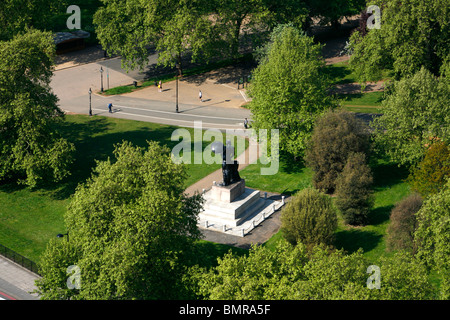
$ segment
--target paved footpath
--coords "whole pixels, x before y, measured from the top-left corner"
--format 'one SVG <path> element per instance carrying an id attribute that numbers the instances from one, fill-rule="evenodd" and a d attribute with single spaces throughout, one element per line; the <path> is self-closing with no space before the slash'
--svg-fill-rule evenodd
<path id="1" fill-rule="evenodd" d="M 39 279 L 39 276 L 0 255 L 0 298 L 8 300 L 38 300 L 38 296 L 34 293 L 30 293 L 36 289 L 35 280 Z"/>

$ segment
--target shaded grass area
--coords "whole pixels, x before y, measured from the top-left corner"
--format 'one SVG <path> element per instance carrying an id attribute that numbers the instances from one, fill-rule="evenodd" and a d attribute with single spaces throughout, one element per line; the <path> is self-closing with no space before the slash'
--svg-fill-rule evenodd
<path id="1" fill-rule="evenodd" d="M 343 94 L 339 94 L 335 97 L 340 100 L 345 109 L 353 112 L 364 113 L 382 113 L 382 102 L 384 98 L 384 92 L 363 92 L 365 93 Z M 337 85 L 358 83 L 358 79 L 350 67 L 348 61 L 345 61 L 325 66 L 324 73 L 327 79 L 331 85 Z M 380 78 L 373 81 L 378 81 L 391 78 L 389 71 L 384 71 Z"/>
<path id="2" fill-rule="evenodd" d="M 354 83 L 358 82 L 356 75 L 352 71 L 349 65 L 348 61 L 344 61 L 325 66 L 323 71 L 326 77 L 330 83 L 335 85 L 339 84 L 343 84 Z"/>
<path id="3" fill-rule="evenodd" d="M 253 188 L 268 192 L 273 192 L 288 195 L 292 195 L 305 188 L 313 186 L 311 181 L 313 173 L 311 169 L 307 168 L 302 161 L 296 161 L 291 157 L 287 155 L 280 155 L 279 170 L 277 174 L 273 175 L 261 175 L 261 168 L 268 168 L 272 165 L 276 169 L 276 163 L 270 163 L 266 165 L 260 162 L 248 166 L 240 172 L 241 177 L 245 180 L 247 186 Z M 267 161 L 267 158 L 262 157 L 262 161 Z"/>
<path id="4" fill-rule="evenodd" d="M 383 111 L 382 103 L 385 97 L 384 92 L 365 92 L 367 93 L 345 94 L 341 94 L 337 96 L 337 97 L 346 110 L 359 113 L 376 113 L 380 114 L 384 112 Z"/>
<path id="5" fill-rule="evenodd" d="M 236 256 L 240 256 L 248 254 L 248 250 L 223 244 L 215 243 L 203 240 L 200 240 L 195 243 L 195 248 L 192 249 L 196 251 L 197 259 L 196 263 L 201 267 L 209 268 L 214 267 L 218 265 L 217 257 L 223 257 L 226 253 L 232 252 Z"/>
<path id="6" fill-rule="evenodd" d="M 404 168 L 400 168 L 396 165 L 382 159 L 373 159 L 371 166 L 374 177 L 374 205 L 370 214 L 368 224 L 362 227 L 354 227 L 345 225 L 341 216 L 338 217 L 338 227 L 335 233 L 335 248 L 344 250 L 350 254 L 362 248 L 366 257 L 375 264 L 380 257 L 394 254 L 386 250 L 385 237 L 391 211 L 395 204 L 410 194 L 409 185 L 404 181 L 408 175 L 408 171 Z M 283 157 L 280 162 L 280 172 L 273 176 L 263 177 L 258 176 L 260 165 L 253 165 L 243 170 L 241 175 L 248 181 L 248 185 L 253 188 L 292 195 L 305 188 L 313 186 L 312 182 L 313 172 L 300 162 L 289 161 L 289 158 Z M 265 243 L 265 247 L 274 248 L 279 240 L 283 238 L 282 229 Z"/>
<path id="7" fill-rule="evenodd" d="M 366 93 L 348 94 L 344 94 L 338 95 L 338 98 L 342 100 L 342 103 L 346 106 L 364 106 L 381 107 L 382 102 L 384 99 L 384 92 L 368 92 Z"/>
<path id="8" fill-rule="evenodd" d="M 349 61 L 336 62 L 338 63 L 330 64 L 325 66 L 323 71 L 326 77 L 330 83 L 335 85 L 340 84 L 358 83 L 358 79 L 356 74 L 354 73 L 349 64 Z M 389 70 L 383 70 L 378 78 L 373 79 L 372 81 L 379 81 L 392 78 L 392 72 Z"/>
<path id="9" fill-rule="evenodd" d="M 63 216 L 70 201 L 70 197 L 75 191 L 78 184 L 83 182 L 91 176 L 92 168 L 96 166 L 96 161 L 103 161 L 113 157 L 114 145 L 126 141 L 145 148 L 150 140 L 157 141 L 171 149 L 180 142 L 171 140 L 171 136 L 176 127 L 136 121 L 103 117 L 92 117 L 81 115 L 66 115 L 66 121 L 59 128 L 64 136 L 75 144 L 76 150 L 70 176 L 61 182 L 54 184 L 47 183 L 33 189 L 15 184 L 8 184 L 0 186 L 0 243 L 37 263 L 41 254 L 45 249 L 48 240 L 65 231 Z M 186 167 L 188 176 L 184 187 L 189 186 L 205 176 L 221 168 L 220 164 L 193 164 Z M 203 141 L 201 146 L 203 151 L 211 142 Z M 187 129 L 192 137 L 194 129 Z M 196 155 L 191 151 L 191 160 Z"/>

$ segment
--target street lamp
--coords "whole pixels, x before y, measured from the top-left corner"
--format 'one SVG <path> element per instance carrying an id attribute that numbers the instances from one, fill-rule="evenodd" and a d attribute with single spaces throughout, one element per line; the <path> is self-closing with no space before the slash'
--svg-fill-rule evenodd
<path id="1" fill-rule="evenodd" d="M 101 76 L 101 92 L 103 93 L 104 90 L 103 85 L 103 69 L 101 66 L 100 70 Z"/>
<path id="2" fill-rule="evenodd" d="M 67 236 L 67 241 L 69 241 L 69 233 L 65 233 L 67 234 L 59 234 L 58 233 L 57 238 L 64 238 L 62 237 Z"/>
<path id="3" fill-rule="evenodd" d="M 90 87 L 89 92 L 89 116 L 92 116 L 92 108 L 91 99 L 92 91 Z"/>
<path id="4" fill-rule="evenodd" d="M 176 77 L 176 113 L 180 112 L 179 111 L 178 98 L 179 95 L 178 92 L 178 83 L 179 71 L 180 67 L 179 63 L 176 63 L 177 74 Z"/>

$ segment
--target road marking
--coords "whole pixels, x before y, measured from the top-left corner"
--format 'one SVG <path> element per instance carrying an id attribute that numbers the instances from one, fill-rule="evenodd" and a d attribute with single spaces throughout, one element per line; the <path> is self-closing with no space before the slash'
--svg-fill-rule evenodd
<path id="1" fill-rule="evenodd" d="M 174 115 L 175 113 L 173 112 L 156 110 L 139 108 L 123 106 L 121 105 L 113 105 L 113 107 L 125 108 L 135 110 L 145 111 L 152 112 L 168 114 Z M 192 117 L 208 118 L 213 119 L 229 120 L 234 121 L 239 121 L 243 119 L 231 118 L 218 117 L 210 116 L 206 116 L 190 114 L 181 113 L 180 115 L 184 115 Z"/>
<path id="2" fill-rule="evenodd" d="M 239 91 L 246 102 L 247 102 L 251 101 L 248 99 L 246 94 L 241 90 L 239 90 Z"/>
<path id="3" fill-rule="evenodd" d="M 2 297 L 2 296 L 8 299 L 9 300 L 16 300 L 16 299 L 0 291 L 0 300 L 7 300 L 3 298 Z"/>
<path id="4" fill-rule="evenodd" d="M 192 121 L 186 120 L 180 120 L 176 119 L 164 118 L 153 116 L 144 115 L 129 113 L 124 112 L 120 111 L 115 111 L 117 112 L 113 112 L 113 114 L 118 114 L 129 115 L 139 117 L 152 118 L 162 120 L 175 121 L 179 122 L 183 122 L 192 123 L 196 121 L 194 120 L 190 120 Z M 232 124 L 228 125 L 224 124 L 210 123 L 202 122 L 202 125 L 209 125 L 221 127 L 228 126 L 233 126 Z M 93 111 L 100 111 L 107 112 L 103 109 L 95 109 L 94 107 Z"/>

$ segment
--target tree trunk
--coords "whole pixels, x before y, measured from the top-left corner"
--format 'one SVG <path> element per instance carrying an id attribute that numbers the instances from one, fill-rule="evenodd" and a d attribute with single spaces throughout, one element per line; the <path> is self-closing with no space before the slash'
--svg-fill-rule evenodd
<path id="1" fill-rule="evenodd" d="M 176 64 L 177 72 L 177 76 L 182 77 L 183 75 L 183 67 L 181 54 L 178 54 L 177 59 L 176 57 L 177 61 L 177 66 Z"/>
<path id="2" fill-rule="evenodd" d="M 245 19 L 241 17 L 236 20 L 236 24 L 235 26 L 233 42 L 232 47 L 232 54 L 233 58 L 237 58 L 239 54 L 240 36 L 240 32 L 242 25 L 243 19 Z"/>

